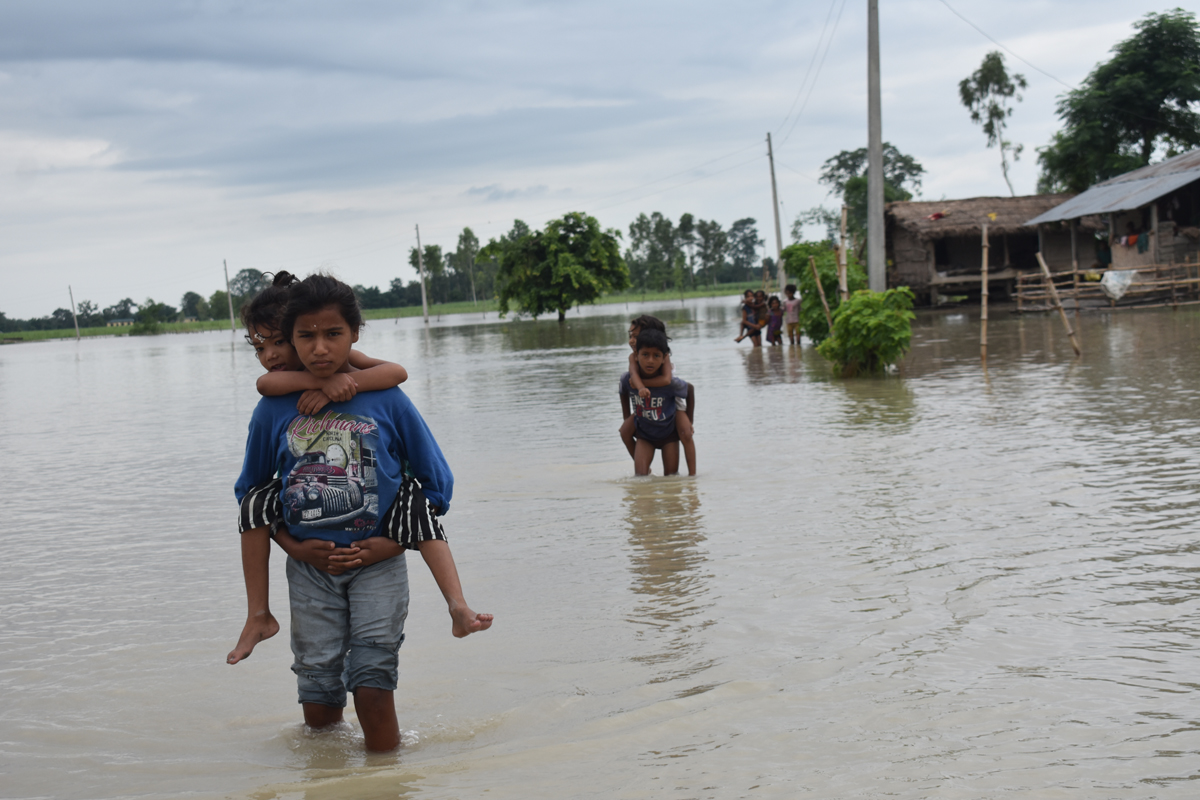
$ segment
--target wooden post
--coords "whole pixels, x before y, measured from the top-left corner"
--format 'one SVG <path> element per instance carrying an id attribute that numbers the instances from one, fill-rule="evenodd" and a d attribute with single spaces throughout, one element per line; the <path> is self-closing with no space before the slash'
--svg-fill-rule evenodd
<path id="1" fill-rule="evenodd" d="M 981 276 L 981 336 L 980 340 L 981 352 L 981 360 L 986 364 L 988 344 L 987 331 L 988 323 L 989 287 L 988 273 L 989 269 L 989 251 L 988 228 L 987 223 L 984 223 L 982 229 L 982 253 Z"/>
<path id="2" fill-rule="evenodd" d="M 424 322 L 428 325 L 429 319 L 428 306 L 426 292 L 426 287 L 425 274 L 423 266 L 423 257 L 419 233 L 419 224 L 415 225 L 417 244 L 418 266 L 421 286 L 422 305 Z"/>
<path id="3" fill-rule="evenodd" d="M 73 298 L 73 292 L 69 284 L 68 288 L 71 303 L 71 307 L 75 330 L 77 337 L 77 341 L 81 340 L 80 330 L 76 313 L 76 309 Z"/>
<path id="4" fill-rule="evenodd" d="M 1071 246 L 1071 252 L 1073 275 L 1073 286 L 1078 293 L 1079 285 L 1079 268 L 1076 233 L 1076 220 L 1072 219 L 1069 224 L 1070 228 Z"/>
<path id="5" fill-rule="evenodd" d="M 838 276 L 839 294 L 842 301 L 847 300 L 849 295 L 848 290 L 847 267 L 848 263 L 847 246 L 848 205 L 843 204 L 841 208 L 840 241 L 838 260 Z"/>
<path id="6" fill-rule="evenodd" d="M 236 332 L 236 326 L 235 328 L 233 305 L 227 266 L 227 261 L 223 259 L 223 263 L 224 273 L 227 290 L 227 297 L 229 310 L 231 329 L 232 332 Z"/>
<path id="7" fill-rule="evenodd" d="M 829 327 L 830 335 L 833 331 L 833 323 L 830 311 L 817 268 L 814 256 L 810 256 L 810 265 L 822 303 Z"/>
<path id="8" fill-rule="evenodd" d="M 1081 355 L 1081 349 L 1061 302 L 1049 270 L 1040 250 L 1036 255 L 1049 293 L 1055 306 L 1059 313 L 1077 357 Z"/>
<path id="9" fill-rule="evenodd" d="M 1158 238 L 1159 223 L 1157 205 L 1157 200 L 1151 203 L 1151 242 L 1150 250 L 1152 262 L 1156 264 L 1159 262 L 1159 243 Z"/>

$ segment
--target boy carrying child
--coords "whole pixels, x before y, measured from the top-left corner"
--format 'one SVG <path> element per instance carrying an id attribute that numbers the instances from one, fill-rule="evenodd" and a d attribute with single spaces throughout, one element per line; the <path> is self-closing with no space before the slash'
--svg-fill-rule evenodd
<path id="1" fill-rule="evenodd" d="M 640 393 L 631 385 L 635 375 L 644 382 L 654 383 L 653 379 L 660 377 L 670 352 L 666 333 L 647 327 L 638 333 L 635 344 L 635 369 L 622 375 L 619 386 L 623 414 L 627 422 L 632 418 L 636 439 L 633 455 L 636 475 L 649 475 L 655 451 L 661 450 L 665 476 L 678 473 L 680 436 L 676 420 L 690 419 L 693 412 L 693 399 L 687 382 L 675 376 L 664 386 L 647 385 Z M 687 401 L 686 411 L 676 411 L 679 400 Z"/>

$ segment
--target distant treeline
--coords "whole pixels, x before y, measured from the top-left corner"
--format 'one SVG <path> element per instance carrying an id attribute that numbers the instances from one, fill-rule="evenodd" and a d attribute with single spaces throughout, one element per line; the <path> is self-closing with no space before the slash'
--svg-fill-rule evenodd
<path id="1" fill-rule="evenodd" d="M 677 223 L 658 212 L 639 215 L 631 225 L 624 255 L 634 289 L 650 291 L 753 280 L 761 276 L 762 263 L 757 250 L 763 244 L 753 218 L 738 219 L 726 230 L 716 221 L 697 220 L 691 213 L 684 213 Z M 447 252 L 438 244 L 425 245 L 421 254 L 425 272 L 428 303 L 435 304 L 491 299 L 497 296 L 497 262 L 479 256 L 481 244 L 469 226 L 460 233 L 455 249 Z M 129 297 L 103 309 L 85 298 L 75 307 L 80 327 L 102 327 L 121 320 L 146 326 L 185 320 L 226 319 L 229 313 L 229 295 L 221 289 L 206 297 L 194 291 L 185 292 L 177 307 L 149 298 L 139 304 Z M 386 287 L 354 285 L 363 309 L 419 306 L 422 302 L 420 280 L 405 281 L 397 276 Z M 57 308 L 48 316 L 24 320 L 7 318 L 0 310 L 0 332 L 65 329 L 74 327 L 70 308 Z M 270 283 L 270 274 L 253 269 L 243 269 L 230 280 L 235 315 L 242 302 Z M 512 242 L 531 232 L 527 225 L 518 219 L 504 238 Z M 409 252 L 409 263 L 418 270 L 417 247 Z"/>

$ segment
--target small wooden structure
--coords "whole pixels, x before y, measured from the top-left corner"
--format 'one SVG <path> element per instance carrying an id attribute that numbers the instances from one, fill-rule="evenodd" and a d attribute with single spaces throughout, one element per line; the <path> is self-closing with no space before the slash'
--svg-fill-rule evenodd
<path id="1" fill-rule="evenodd" d="M 1052 278 L 1067 306 L 1170 306 L 1200 302 L 1200 148 L 1093 185 L 1086 191 L 1030 219 L 1026 224 L 1044 238 L 1048 230 L 1066 228 L 1074 236 L 1083 219 L 1099 219 L 1103 227 L 1101 262 L 1090 267 L 1076 258 L 1068 270 L 1058 270 Z M 1103 272 L 1135 271 L 1133 282 L 1119 300 L 1111 299 L 1096 282 Z M 1045 290 L 1026 280 L 1018 281 L 1018 307 L 1022 310 L 1042 310 L 1045 306 Z"/>
<path id="2" fill-rule="evenodd" d="M 981 295 L 982 276 L 982 233 L 986 223 L 991 262 L 988 277 L 990 292 L 1010 297 L 1015 296 L 1018 277 L 1024 274 L 1041 275 L 1035 253 L 1041 251 L 1053 269 L 1073 268 L 1070 233 L 1066 229 L 1038 231 L 1025 225 L 1031 216 L 1046 212 L 1072 197 L 1069 193 L 1015 197 L 984 197 L 939 201 L 905 201 L 889 203 L 886 208 L 889 286 L 908 285 L 919 300 L 936 306 L 941 295 Z M 1086 219 L 1081 226 L 1090 232 L 1102 228 L 1099 219 Z"/>
<path id="3" fill-rule="evenodd" d="M 1193 257 L 1190 261 L 1166 264 L 1152 264 L 1141 266 L 1109 267 L 1105 272 L 1134 271 L 1135 275 L 1133 282 L 1119 300 L 1114 300 L 1105 293 L 1099 280 L 1100 274 L 1092 269 L 1069 270 L 1052 272 L 1051 279 L 1065 307 L 1078 309 L 1097 308 L 1117 309 L 1134 307 L 1149 308 L 1188 305 L 1200 303 L 1200 262 Z M 1052 310 L 1050 293 L 1040 274 L 1024 274 L 1018 277 L 1017 296 L 1017 311 L 1034 312 Z"/>

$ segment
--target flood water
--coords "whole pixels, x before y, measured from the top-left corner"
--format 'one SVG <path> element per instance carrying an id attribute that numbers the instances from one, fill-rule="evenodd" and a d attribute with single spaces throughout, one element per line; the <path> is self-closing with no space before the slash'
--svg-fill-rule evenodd
<path id="1" fill-rule="evenodd" d="M 408 392 L 438 438 L 458 479 L 446 526 L 472 607 L 497 614 L 492 631 L 455 641 L 438 592 L 418 555 L 408 558 L 414 594 L 396 697 L 405 744 L 396 755 L 365 756 L 357 728 L 320 736 L 304 731 L 294 696 L 282 554 L 272 555 L 272 605 L 285 630 L 236 667 L 223 663 L 245 619 L 232 484 L 238 471 L 259 368 L 239 332 L 67 341 L 0 347 L 0 431 L 8 455 L 1 526 L 6 560 L 0 591 L 0 796 L 7 798 L 785 798 L 1194 798 L 1200 773 L 1200 556 L 1196 538 L 1200 465 L 1200 315 L 1193 311 L 1126 312 L 1078 319 L 1085 355 L 1076 361 L 1057 318 L 992 314 L 988 371 L 979 368 L 976 316 L 945 311 L 921 316 L 900 377 L 836 380 L 815 351 L 735 345 L 737 299 L 590 308 L 559 324 L 472 317 L 371 322 L 358 346 L 409 367 Z M 695 384 L 698 478 L 635 478 L 617 434 L 627 319 L 646 311 L 668 320 L 677 374 Z"/>

